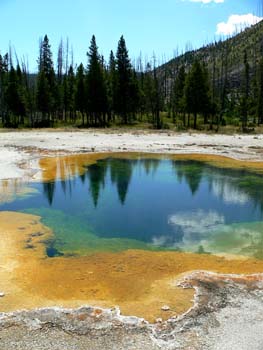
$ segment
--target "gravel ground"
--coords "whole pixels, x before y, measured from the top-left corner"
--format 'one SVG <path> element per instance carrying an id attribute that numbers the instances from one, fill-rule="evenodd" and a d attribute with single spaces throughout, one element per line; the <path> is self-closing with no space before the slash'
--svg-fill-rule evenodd
<path id="1" fill-rule="evenodd" d="M 110 349 L 117 350 L 179 350 L 263 350 L 263 275 L 242 276 L 222 275 L 207 272 L 197 271 L 185 277 L 181 284 L 185 288 L 196 288 L 195 305 L 185 315 L 152 325 L 139 318 L 121 316 L 118 309 L 109 310 L 87 307 L 74 310 L 69 310 L 54 308 L 17 312 L 6 314 L 0 314 L 0 350 L 9 350 L 106 350 Z"/>
<path id="2" fill-rule="evenodd" d="M 249 349 L 258 350 L 263 350 L 263 302 L 263 294 L 260 292 L 260 296 L 250 295 L 238 298 L 232 301 L 232 305 L 227 308 L 222 309 L 216 316 L 219 326 L 208 329 L 208 333 L 206 341 L 204 342 L 205 348 L 213 350 L 229 349 L 234 350 L 245 350 Z"/>
<path id="3" fill-rule="evenodd" d="M 104 350 L 108 349 L 121 350 L 125 349 L 128 350 L 142 349 L 147 350 L 158 350 L 161 348 L 155 344 L 148 335 L 143 333 L 141 334 L 136 331 L 132 332 L 128 332 L 121 330 L 113 332 L 110 334 L 98 334 L 86 336 L 80 336 L 75 334 L 71 334 L 55 328 L 44 328 L 40 330 L 28 331 L 28 329 L 23 327 L 12 327 L 11 332 L 13 333 L 11 341 L 10 337 L 10 329 L 0 332 L 0 349 L 3 350 L 81 350 Z"/>

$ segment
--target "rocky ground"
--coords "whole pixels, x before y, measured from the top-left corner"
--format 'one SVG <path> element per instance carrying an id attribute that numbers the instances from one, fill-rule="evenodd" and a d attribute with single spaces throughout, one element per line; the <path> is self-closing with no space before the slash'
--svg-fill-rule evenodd
<path id="1" fill-rule="evenodd" d="M 7 350 L 77 350 L 106 350 L 110 349 L 123 350 L 155 350 L 159 349 L 168 350 L 186 349 L 190 350 L 245 350 L 249 349 L 258 350 L 263 349 L 263 275 L 240 276 L 236 275 L 221 275 L 198 271 L 186 276 L 180 284 L 185 288 L 194 287 L 196 291 L 195 304 L 185 315 L 152 325 L 139 318 L 121 316 L 118 309 L 108 310 L 88 307 L 72 310 L 53 308 L 30 311 L 24 311 L 7 314 L 0 314 L 0 350 Z"/>

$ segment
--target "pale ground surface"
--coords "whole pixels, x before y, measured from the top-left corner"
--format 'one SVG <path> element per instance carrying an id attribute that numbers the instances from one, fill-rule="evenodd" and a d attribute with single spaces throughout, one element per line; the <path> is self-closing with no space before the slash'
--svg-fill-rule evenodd
<path id="1" fill-rule="evenodd" d="M 175 349 L 244 350 L 250 349 L 257 350 L 263 349 L 263 307 L 262 276 L 258 276 L 258 281 L 249 283 L 244 279 L 233 281 L 229 276 L 217 282 L 217 276 L 199 276 L 193 275 L 189 283 L 197 288 L 196 303 L 194 309 L 185 316 L 167 323 L 153 326 L 142 324 L 138 320 L 134 323 L 128 324 L 118 317 L 114 320 L 94 317 L 87 317 L 85 312 L 77 311 L 64 315 L 63 311 L 39 311 L 34 313 L 0 314 L 0 350 L 20 349 L 25 350 L 68 350 L 96 350 L 121 349 L 136 350 Z M 140 132 L 136 131 L 122 134 L 110 131 L 104 132 L 92 130 L 88 131 L 60 132 L 52 131 L 0 132 L 0 179 L 16 178 L 25 180 L 39 176 L 38 161 L 40 156 L 49 156 L 71 153 L 132 151 L 158 153 L 193 153 L 221 155 L 241 160 L 263 161 L 263 135 L 238 135 L 232 136 L 222 135 L 184 134 Z M 0 287 L 4 288 L 3 280 Z M 81 327 L 87 328 L 84 332 Z M 16 268 L 10 265 L 10 269 Z"/>
<path id="2" fill-rule="evenodd" d="M 119 133 L 111 131 L 103 132 L 94 130 L 82 131 L 34 131 L 12 132 L 0 132 L 0 179 L 28 176 L 28 170 L 22 170 L 16 167 L 16 164 L 20 164 L 26 161 L 30 161 L 32 168 L 37 168 L 37 163 L 36 161 L 39 157 L 39 150 L 41 150 L 43 155 L 49 155 L 70 152 L 80 153 L 89 152 L 130 152 L 173 153 L 192 153 L 221 155 L 230 157 L 241 160 L 263 160 L 263 135 L 216 135 L 180 133 L 163 132 L 159 133 L 139 131 Z"/>

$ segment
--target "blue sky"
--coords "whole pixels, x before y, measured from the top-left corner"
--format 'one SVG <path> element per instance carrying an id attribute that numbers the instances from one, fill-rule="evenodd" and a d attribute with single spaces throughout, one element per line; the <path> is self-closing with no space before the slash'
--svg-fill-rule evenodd
<path id="1" fill-rule="evenodd" d="M 25 0 L 0 0 L 0 21 L 1 25 L 0 48 L 1 54 L 8 50 L 9 42 L 15 48 L 19 58 L 23 55 L 28 56 L 31 72 L 37 69 L 38 46 L 39 38 L 48 33 L 55 58 L 58 44 L 61 38 L 68 38 L 74 49 L 74 59 L 77 63 L 81 62 L 86 63 L 86 54 L 92 34 L 95 34 L 100 51 L 107 59 L 111 48 L 115 51 L 119 38 L 123 34 L 126 40 L 130 55 L 132 59 L 138 57 L 141 51 L 143 57 L 151 58 L 154 52 L 159 60 L 171 58 L 178 47 L 180 53 L 185 47 L 186 43 L 191 42 L 193 47 L 197 48 L 203 44 L 210 42 L 224 33 L 230 33 L 233 27 L 239 28 L 238 22 L 259 20 L 246 16 L 250 13 L 254 15 L 260 15 L 259 0 L 133 0 L 129 1 L 123 0 Z"/>

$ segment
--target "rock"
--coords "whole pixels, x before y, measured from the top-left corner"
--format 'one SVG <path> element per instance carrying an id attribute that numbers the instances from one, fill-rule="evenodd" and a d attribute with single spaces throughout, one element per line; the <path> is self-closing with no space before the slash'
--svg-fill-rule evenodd
<path id="1" fill-rule="evenodd" d="M 6 295 L 2 292 L 0 292 L 0 298 L 4 297 Z"/>
<path id="2" fill-rule="evenodd" d="M 158 318 L 154 321 L 157 323 L 162 323 L 163 322 L 162 318 Z"/>
<path id="3" fill-rule="evenodd" d="M 160 309 L 163 311 L 169 311 L 170 309 L 170 307 L 166 305 L 165 305 Z"/>

